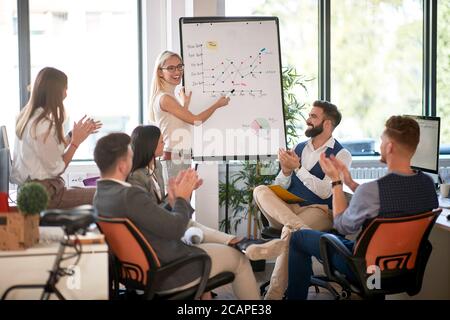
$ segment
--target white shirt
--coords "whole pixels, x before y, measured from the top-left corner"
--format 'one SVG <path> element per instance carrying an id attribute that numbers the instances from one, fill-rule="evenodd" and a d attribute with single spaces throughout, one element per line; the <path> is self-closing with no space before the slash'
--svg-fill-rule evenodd
<path id="1" fill-rule="evenodd" d="M 59 143 L 57 137 L 55 126 L 54 125 L 48 134 L 48 129 L 51 121 L 47 119 L 42 120 L 32 129 L 34 121 L 41 113 L 43 109 L 38 109 L 28 122 L 23 133 L 21 141 L 16 135 L 13 161 L 10 181 L 20 186 L 29 180 L 41 180 L 55 178 L 65 171 L 65 164 L 63 157 L 65 147 L 64 143 Z"/>
<path id="2" fill-rule="evenodd" d="M 333 148 L 336 140 L 332 137 L 323 145 L 315 150 L 311 139 L 309 139 L 302 152 L 301 159 L 301 168 L 295 173 L 301 182 L 310 190 L 322 199 L 327 199 L 332 195 L 331 180 L 327 175 L 324 179 L 320 179 L 313 175 L 309 172 L 316 164 L 319 160 L 320 156 L 328 147 Z M 336 158 L 343 162 L 349 169 L 352 161 L 352 157 L 349 151 L 343 148 L 337 153 Z M 285 189 L 288 189 L 291 183 L 291 175 L 285 176 L 281 170 L 275 180 L 275 184 L 279 185 Z"/>
<path id="3" fill-rule="evenodd" d="M 122 185 L 126 187 L 130 187 L 133 186 L 129 183 L 125 181 L 120 180 L 112 178 L 101 178 L 97 180 L 100 181 L 112 181 Z"/>
<path id="4" fill-rule="evenodd" d="M 191 126 L 171 113 L 165 111 L 161 109 L 160 102 L 162 95 L 169 95 L 176 99 L 174 95 L 170 93 L 166 92 L 162 92 L 157 95 L 154 100 L 152 106 L 155 115 L 155 119 L 161 131 L 163 136 L 164 146 L 164 151 L 185 150 L 191 150 Z"/>

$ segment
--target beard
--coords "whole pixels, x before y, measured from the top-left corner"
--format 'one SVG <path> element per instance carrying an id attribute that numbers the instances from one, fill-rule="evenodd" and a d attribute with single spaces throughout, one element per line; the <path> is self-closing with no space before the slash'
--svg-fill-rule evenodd
<path id="1" fill-rule="evenodd" d="M 311 138 L 315 137 L 323 132 L 324 126 L 323 128 L 324 121 L 322 121 L 321 124 L 315 127 L 314 126 L 310 129 L 307 129 L 305 132 L 305 136 L 309 138 Z"/>

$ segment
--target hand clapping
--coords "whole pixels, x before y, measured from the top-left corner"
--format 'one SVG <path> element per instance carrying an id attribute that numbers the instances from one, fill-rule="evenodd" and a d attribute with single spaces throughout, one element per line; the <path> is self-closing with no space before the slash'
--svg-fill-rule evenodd
<path id="1" fill-rule="evenodd" d="M 325 153 L 322 153 L 320 156 L 319 162 L 322 169 L 324 173 L 334 181 L 339 180 L 340 178 L 340 170 L 338 170 L 342 168 L 336 166 L 334 161 L 332 160 L 339 161 L 332 156 L 334 158 L 327 158 Z"/>
<path id="2" fill-rule="evenodd" d="M 79 122 L 74 122 L 74 124 L 72 132 L 72 142 L 77 145 L 80 145 L 90 134 L 98 132 L 98 130 L 102 127 L 102 123 L 99 121 L 95 121 L 91 118 L 86 119 L 86 114 L 85 116 L 78 121 Z"/>
<path id="3" fill-rule="evenodd" d="M 197 189 L 203 182 L 198 176 L 197 172 L 192 169 L 187 169 L 189 170 L 184 170 L 180 172 L 176 178 L 169 179 L 169 188 L 168 192 L 169 202 L 174 202 L 176 198 L 182 198 L 189 202 L 193 190 Z"/>
<path id="4" fill-rule="evenodd" d="M 292 172 L 294 170 L 300 166 L 300 159 L 294 151 L 290 150 L 285 150 L 281 148 L 280 147 L 278 154 L 278 158 L 280 162 L 281 168 L 284 174 L 289 176 Z"/>

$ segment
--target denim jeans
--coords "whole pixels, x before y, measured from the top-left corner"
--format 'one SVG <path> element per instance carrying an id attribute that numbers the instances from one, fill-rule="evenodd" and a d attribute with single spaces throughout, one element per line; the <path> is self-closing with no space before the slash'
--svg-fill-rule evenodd
<path id="1" fill-rule="evenodd" d="M 319 245 L 320 237 L 326 233 L 314 230 L 299 230 L 292 234 L 289 246 L 289 251 L 288 274 L 289 279 L 287 293 L 287 299 L 292 299 L 303 300 L 307 299 L 308 291 L 310 284 L 310 279 L 312 275 L 312 256 L 321 259 Z M 331 263 L 340 273 L 344 274 L 350 278 L 350 280 L 354 278 L 353 273 L 345 262 L 344 258 L 336 253 L 331 253 Z M 346 239 L 342 237 L 338 237 L 347 248 L 352 252 L 353 250 L 354 242 Z"/>

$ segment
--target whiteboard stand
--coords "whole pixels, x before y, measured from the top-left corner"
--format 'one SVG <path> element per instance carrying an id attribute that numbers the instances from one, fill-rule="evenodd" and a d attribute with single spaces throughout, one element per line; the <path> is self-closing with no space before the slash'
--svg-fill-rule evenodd
<path id="1" fill-rule="evenodd" d="M 195 191 L 195 221 L 213 229 L 218 230 L 219 226 L 219 164 L 216 162 L 197 162 L 195 166 L 199 175 L 203 180 L 203 184 L 199 189 Z"/>
<path id="2" fill-rule="evenodd" d="M 229 194 L 228 190 L 230 189 L 228 188 L 229 182 L 229 164 L 227 160 L 226 165 L 226 181 L 225 206 L 225 233 L 229 233 L 228 214 Z"/>
<path id="3" fill-rule="evenodd" d="M 283 109 L 283 100 L 281 50 L 279 36 L 279 22 L 277 17 L 254 17 L 183 17 L 179 19 L 181 52 L 185 68 L 183 75 L 183 84 L 187 92 L 191 91 L 195 98 L 191 102 L 189 108 L 195 115 L 205 110 L 205 106 L 210 106 L 222 95 L 230 95 L 231 99 L 227 107 L 218 109 L 202 126 L 195 126 L 193 134 L 192 156 L 199 161 L 198 166 L 199 175 L 204 179 L 204 184 L 196 193 L 196 220 L 204 225 L 217 229 L 219 225 L 219 167 L 216 161 L 225 161 L 226 169 L 226 184 L 229 184 L 229 160 L 244 160 L 263 157 L 277 154 L 280 147 L 286 148 L 286 126 Z M 228 211 L 229 193 L 226 197 L 225 217 L 228 221 Z"/>

